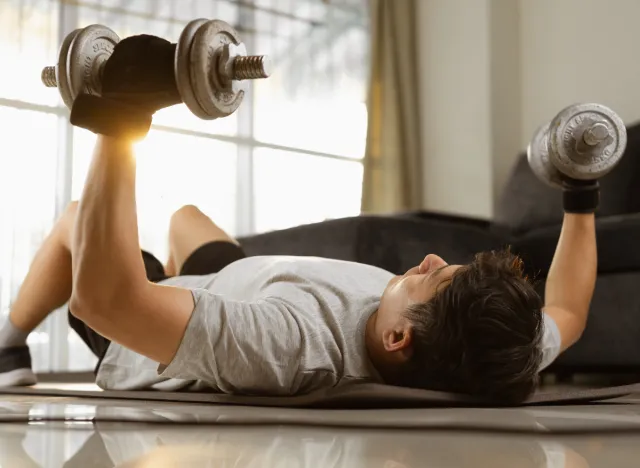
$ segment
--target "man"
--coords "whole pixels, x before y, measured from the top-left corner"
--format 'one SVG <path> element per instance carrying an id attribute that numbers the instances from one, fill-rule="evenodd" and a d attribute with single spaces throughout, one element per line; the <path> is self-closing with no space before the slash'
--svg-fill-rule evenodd
<path id="1" fill-rule="evenodd" d="M 235 394 L 292 395 L 352 382 L 375 382 L 472 394 L 502 405 L 522 402 L 535 388 L 538 371 L 578 340 L 584 328 L 596 277 L 595 211 L 597 204 L 597 183 L 578 185 L 567 179 L 565 191 L 566 217 L 547 282 L 545 306 L 523 274 L 520 261 L 507 252 L 480 253 L 470 265 L 449 265 L 437 255 L 428 255 L 401 277 L 368 265 L 309 257 L 245 257 L 238 244 L 192 206 L 179 211 L 172 219 L 170 237 L 171 251 L 166 273 L 157 259 L 139 250 L 135 198 L 135 162 L 131 143 L 146 134 L 155 111 L 180 102 L 173 81 L 173 45 L 153 36 L 137 36 L 120 41 L 104 70 L 102 98 L 82 95 L 74 103 L 70 122 L 99 135 L 82 198 L 62 217 L 37 254 L 0 335 L 0 385 L 33 384 L 26 337 L 49 312 L 69 301 L 71 324 L 100 359 L 96 380 L 105 389 L 209 390 Z"/>

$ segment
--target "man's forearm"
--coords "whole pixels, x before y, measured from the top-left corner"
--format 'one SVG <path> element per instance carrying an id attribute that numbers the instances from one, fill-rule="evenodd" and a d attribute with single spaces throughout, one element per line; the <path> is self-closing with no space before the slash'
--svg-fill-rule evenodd
<path id="1" fill-rule="evenodd" d="M 573 314 L 586 324 L 587 317 L 595 285 L 597 273 L 597 256 L 595 222 L 594 214 L 565 214 L 561 233 L 546 283 L 545 302 L 545 307 L 557 307 Z"/>
<path id="2" fill-rule="evenodd" d="M 132 145 L 129 141 L 99 136 L 81 199 L 79 204 L 72 246 L 73 288 L 73 298 L 76 305 L 86 303 L 89 299 L 92 304 L 103 304 L 107 306 L 119 297 L 124 298 L 130 290 L 146 280 L 144 269 L 139 250 L 135 193 L 135 183 L 136 167 Z"/>

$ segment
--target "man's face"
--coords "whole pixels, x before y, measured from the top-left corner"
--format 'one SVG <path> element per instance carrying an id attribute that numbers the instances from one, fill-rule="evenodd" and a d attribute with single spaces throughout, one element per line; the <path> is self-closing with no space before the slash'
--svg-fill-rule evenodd
<path id="1" fill-rule="evenodd" d="M 433 298 L 439 286 L 451 278 L 454 273 L 461 265 L 448 265 L 441 257 L 429 253 L 419 265 L 409 270 L 403 275 L 392 278 L 388 284 L 382 296 L 377 316 L 375 333 L 379 336 L 385 335 L 385 346 L 390 333 L 393 340 L 393 334 L 400 334 L 403 326 L 403 314 L 410 305 L 426 302 Z"/>

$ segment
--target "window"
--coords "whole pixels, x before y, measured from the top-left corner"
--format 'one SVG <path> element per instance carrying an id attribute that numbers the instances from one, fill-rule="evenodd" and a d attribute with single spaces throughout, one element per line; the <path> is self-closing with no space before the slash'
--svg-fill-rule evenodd
<path id="1" fill-rule="evenodd" d="M 68 112 L 55 89 L 46 89 L 39 80 L 42 67 L 56 63 L 59 44 L 71 30 L 97 23 L 107 25 L 122 38 L 139 33 L 156 34 L 175 43 L 187 22 L 195 18 L 219 18 L 236 27 L 250 54 L 269 54 L 274 66 L 271 78 L 254 82 L 241 108 L 229 117 L 212 121 L 199 120 L 183 104 L 158 112 L 150 136 L 137 145 L 138 173 L 137 190 L 141 246 L 166 262 L 168 224 L 172 212 L 184 204 L 195 204 L 232 235 L 241 236 L 359 213 L 367 116 L 365 97 L 369 57 L 366 0 L 258 0 L 237 2 L 232 0 L 127 0 L 84 0 L 76 3 L 60 0 L 3 0 L 0 4 L 0 52 L 4 65 L 0 80 L 0 124 L 5 131 L 0 139 L 0 323 L 4 320 L 40 244 L 68 202 L 80 198 L 96 135 L 69 125 Z M 68 327 L 64 310 L 51 315 L 29 338 L 36 371 L 89 370 L 97 361 Z"/>
<path id="2" fill-rule="evenodd" d="M 236 170 L 237 144 L 209 138 L 190 136 L 154 130 L 136 147 L 137 169 L 136 197 L 141 248 L 151 252 L 164 263 L 168 258 L 167 234 L 170 215 L 185 204 L 195 204 L 226 231 L 232 232 L 236 231 Z M 80 198 L 91 159 L 95 135 L 83 129 L 75 128 L 74 133 L 72 199 L 76 200 Z"/>
<path id="3" fill-rule="evenodd" d="M 362 166 L 360 162 L 336 159 L 327 157 L 323 158 L 306 154 L 275 150 L 267 148 L 255 148 L 255 176 L 254 181 L 256 230 L 260 232 L 285 228 L 296 225 L 318 222 L 327 219 L 349 216 L 359 211 L 362 174 Z"/>

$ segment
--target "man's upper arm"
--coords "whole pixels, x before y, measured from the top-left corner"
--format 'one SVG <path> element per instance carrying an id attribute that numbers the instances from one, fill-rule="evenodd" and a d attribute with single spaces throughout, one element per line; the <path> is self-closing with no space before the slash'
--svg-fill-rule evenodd
<path id="1" fill-rule="evenodd" d="M 99 307 L 95 306 L 83 312 L 80 318 L 89 326 L 100 334 L 137 353 L 163 364 L 171 362 L 179 347 L 194 308 L 193 296 L 190 290 L 181 288 L 153 284 L 148 282 L 129 292 L 114 304 Z"/>
<path id="2" fill-rule="evenodd" d="M 576 315 L 562 308 L 551 305 L 549 306 L 545 306 L 544 311 L 548 316 L 552 318 L 560 334 L 560 352 L 563 352 L 578 341 L 582 334 L 586 325 L 583 319 Z"/>

